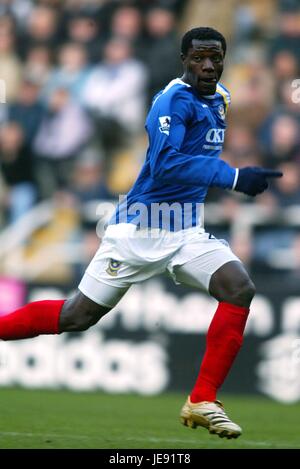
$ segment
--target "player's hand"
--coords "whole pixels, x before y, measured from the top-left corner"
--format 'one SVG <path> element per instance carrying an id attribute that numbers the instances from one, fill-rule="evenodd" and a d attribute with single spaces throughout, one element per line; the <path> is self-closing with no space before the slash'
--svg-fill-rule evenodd
<path id="1" fill-rule="evenodd" d="M 268 178 L 278 178 L 283 176 L 282 172 L 276 170 L 266 169 L 258 167 L 246 167 L 239 169 L 239 172 L 237 182 L 234 190 L 251 196 L 255 196 L 265 191 L 268 187 Z"/>

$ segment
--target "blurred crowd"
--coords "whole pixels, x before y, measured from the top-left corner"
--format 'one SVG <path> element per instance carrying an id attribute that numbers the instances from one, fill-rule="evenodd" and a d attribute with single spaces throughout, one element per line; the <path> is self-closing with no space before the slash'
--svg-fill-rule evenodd
<path id="1" fill-rule="evenodd" d="M 147 106 L 153 94 L 181 71 L 178 53 L 179 46 L 176 27 L 184 2 L 176 0 L 156 3 L 148 1 L 129 2 L 94 0 L 68 0 L 64 2 L 53 0 L 5 0 L 0 7 L 0 78 L 5 81 L 7 106 L 2 107 L 0 145 L 2 178 L 7 190 L 2 198 L 2 209 L 7 210 L 8 221 L 14 221 L 39 200 L 51 197 L 59 190 L 69 190 L 81 201 L 112 196 L 118 193 L 121 188 L 113 180 L 123 179 L 122 188 L 127 189 L 132 181 L 131 152 L 141 138 Z M 128 153 L 126 174 L 112 175 L 118 165 L 114 159 Z M 107 184 L 111 174 L 112 183 Z"/>
<path id="2" fill-rule="evenodd" d="M 228 126 L 223 157 L 233 166 L 258 165 L 282 170 L 285 177 L 274 182 L 268 192 L 254 200 L 230 192 L 211 191 L 208 201 L 219 202 L 232 217 L 245 204 L 268 207 L 271 212 L 300 204 L 300 85 L 295 82 L 299 76 L 300 56 L 300 0 L 216 0 L 212 3 L 205 0 L 140 0 L 136 1 L 114 0 L 2 0 L 0 6 L 0 79 L 6 83 L 6 104 L 0 104 L 0 221 L 3 227 L 13 223 L 41 201 L 51 199 L 79 207 L 91 201 L 115 198 L 130 188 L 143 161 L 147 144 L 144 128 L 144 120 L 152 97 L 172 79 L 181 75 L 180 40 L 185 29 L 201 25 L 216 26 L 226 35 L 228 46 L 223 82 L 232 93 L 232 103 L 228 116 Z M 210 10 L 215 7 L 219 18 L 230 18 L 230 24 L 214 24 Z M 200 5 L 208 7 L 197 15 Z"/>

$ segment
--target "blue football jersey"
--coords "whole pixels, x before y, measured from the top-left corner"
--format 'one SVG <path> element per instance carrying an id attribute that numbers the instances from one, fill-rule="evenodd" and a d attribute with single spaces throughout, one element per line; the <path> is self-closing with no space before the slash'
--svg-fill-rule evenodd
<path id="1" fill-rule="evenodd" d="M 144 164 L 138 177 L 132 188 L 119 204 L 115 214 L 109 223 L 134 223 L 142 227 L 155 227 L 165 228 L 171 231 L 196 226 L 199 221 L 199 205 L 203 205 L 209 187 L 216 186 L 226 189 L 232 189 L 237 171 L 219 158 L 223 147 L 226 125 L 225 118 L 227 109 L 230 102 L 230 94 L 223 85 L 218 84 L 215 95 L 209 96 L 200 96 L 195 89 L 178 78 L 172 81 L 160 92 L 154 97 L 152 105 L 147 117 L 145 127 L 148 134 L 149 144 Z"/>

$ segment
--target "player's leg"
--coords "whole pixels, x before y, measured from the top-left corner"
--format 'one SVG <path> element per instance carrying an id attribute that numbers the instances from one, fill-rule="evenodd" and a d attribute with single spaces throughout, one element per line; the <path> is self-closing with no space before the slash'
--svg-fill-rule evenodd
<path id="1" fill-rule="evenodd" d="M 134 277 L 134 273 L 139 270 L 118 262 L 111 258 L 116 255 L 118 250 L 122 245 L 122 240 L 116 239 L 120 244 L 106 242 L 105 235 L 97 252 L 88 267 L 79 285 L 79 290 L 72 298 L 64 300 L 49 300 L 32 302 L 7 315 L 0 317 L 0 340 L 14 340 L 30 338 L 43 334 L 58 334 L 63 332 L 80 331 L 85 330 L 97 322 L 104 315 L 114 307 L 130 287 L 131 282 L 127 280 L 128 275 Z"/>
<path id="2" fill-rule="evenodd" d="M 216 400 L 218 390 L 223 383 L 241 347 L 243 339 L 243 335 L 249 311 L 249 307 L 255 292 L 254 286 L 241 262 L 233 261 L 222 265 L 211 277 L 209 284 L 209 293 L 220 302 L 207 332 L 206 349 L 197 380 L 191 394 L 191 402 L 210 401 Z"/>
<path id="3" fill-rule="evenodd" d="M 73 298 L 65 300 L 48 300 L 32 302 L 7 315 L 0 317 L 0 339 L 5 340 L 15 340 L 29 338 L 44 334 L 57 334 L 68 331 L 82 331 L 99 321 L 100 318 L 111 309 L 96 303 L 78 291 Z"/>
<path id="4" fill-rule="evenodd" d="M 78 291 L 75 295 L 64 303 L 59 320 L 59 333 L 66 332 L 84 331 L 96 323 L 106 314 L 111 310 L 111 307 L 98 304 L 80 291 Z"/>
<path id="5" fill-rule="evenodd" d="M 198 425 L 205 426 L 211 432 L 229 438 L 238 437 L 241 433 L 240 427 L 232 422 L 224 412 L 222 406 L 216 399 L 217 391 L 224 381 L 242 344 L 243 333 L 249 311 L 249 306 L 254 295 L 254 286 L 243 266 L 228 248 L 209 252 L 179 267 L 176 272 L 176 279 L 182 283 L 208 290 L 219 302 L 217 309 L 208 331 L 207 336 L 206 350 L 196 382 L 191 394 L 181 412 L 182 422 L 193 427 Z"/>
<path id="6" fill-rule="evenodd" d="M 231 303 L 238 306 L 249 308 L 252 300 L 255 294 L 255 287 L 246 270 L 242 263 L 239 261 L 231 261 L 223 265 L 212 274 L 209 284 L 209 293 L 220 302 L 224 302 Z"/>
<path id="7" fill-rule="evenodd" d="M 129 287 L 108 285 L 96 279 L 85 273 L 79 286 L 79 290 L 72 298 L 64 300 L 48 300 L 32 302 L 7 315 L 0 317 L 0 339 L 5 340 L 15 340 L 29 338 L 44 334 L 58 334 L 63 332 L 84 331 L 96 323 L 118 303 Z"/>
<path id="8" fill-rule="evenodd" d="M 15 340 L 29 338 L 42 334 L 59 334 L 59 319 L 65 300 L 45 300 L 43 301 L 36 301 L 28 304 L 6 315 L 0 317 L 0 339 L 5 340 Z"/>

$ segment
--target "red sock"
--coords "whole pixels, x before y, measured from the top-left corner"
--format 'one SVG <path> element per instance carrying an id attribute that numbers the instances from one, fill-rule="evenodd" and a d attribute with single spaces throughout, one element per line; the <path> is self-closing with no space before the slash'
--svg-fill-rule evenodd
<path id="1" fill-rule="evenodd" d="M 7 315 L 0 317 L 0 339 L 5 340 L 13 340 L 29 338 L 42 334 L 59 334 L 59 318 L 61 310 L 65 300 L 46 300 L 44 301 L 38 301 L 30 303 L 19 309 Z"/>
<path id="2" fill-rule="evenodd" d="M 249 308 L 234 305 L 229 303 L 221 302 L 218 307 L 208 330 L 206 344 L 206 349 L 197 380 L 190 396 L 191 402 L 212 401 L 216 400 L 216 395 L 217 391 L 224 381 L 242 344 L 244 330 L 249 311 Z"/>

